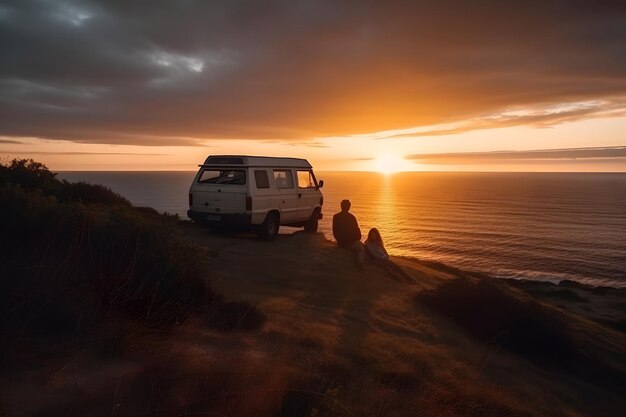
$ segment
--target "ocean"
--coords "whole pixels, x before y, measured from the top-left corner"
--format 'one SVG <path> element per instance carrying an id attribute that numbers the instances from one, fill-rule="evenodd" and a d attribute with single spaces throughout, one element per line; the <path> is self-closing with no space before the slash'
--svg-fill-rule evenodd
<path id="1" fill-rule="evenodd" d="M 463 269 L 484 272 L 497 277 L 519 278 L 557 282 L 568 279 L 592 285 L 626 287 L 626 173 L 427 173 L 423 172 L 399 173 L 388 176 L 375 173 L 351 172 L 318 172 L 317 177 L 324 180 L 324 218 L 320 223 L 320 231 L 332 240 L 331 223 L 333 214 L 338 211 L 340 201 L 346 198 L 352 201 L 352 213 L 357 217 L 364 237 L 371 227 L 378 227 L 390 254 L 440 262 Z M 186 218 L 188 188 L 196 172 L 61 172 L 58 177 L 70 181 L 84 181 L 106 185 L 138 206 L 148 206 Z M 298 229 L 284 228 L 281 233 L 288 233 Z"/>

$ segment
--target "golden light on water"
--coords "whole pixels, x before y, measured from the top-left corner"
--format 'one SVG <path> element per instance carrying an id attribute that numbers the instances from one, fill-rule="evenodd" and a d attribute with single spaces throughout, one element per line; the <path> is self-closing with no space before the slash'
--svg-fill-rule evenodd
<path id="1" fill-rule="evenodd" d="M 412 167 L 410 162 L 406 160 L 402 157 L 392 154 L 385 154 L 378 157 L 373 160 L 373 170 L 382 174 L 386 175 L 390 175 L 394 173 L 404 171 L 415 170 L 414 166 Z"/>

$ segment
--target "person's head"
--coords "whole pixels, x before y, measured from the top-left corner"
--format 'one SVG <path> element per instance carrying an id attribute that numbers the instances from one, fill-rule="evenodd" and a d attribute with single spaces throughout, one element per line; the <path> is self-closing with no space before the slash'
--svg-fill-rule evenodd
<path id="1" fill-rule="evenodd" d="M 342 211 L 347 212 L 348 212 L 351 206 L 351 202 L 349 200 L 345 199 L 341 201 L 341 207 Z"/>
<path id="2" fill-rule="evenodd" d="M 368 235 L 368 240 L 378 242 L 382 245 L 383 243 L 380 233 L 377 228 L 373 228 L 369 230 Z"/>

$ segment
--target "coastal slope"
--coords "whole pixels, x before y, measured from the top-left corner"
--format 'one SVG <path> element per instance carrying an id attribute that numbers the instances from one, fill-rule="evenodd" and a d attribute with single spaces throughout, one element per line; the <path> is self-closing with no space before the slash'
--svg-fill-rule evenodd
<path id="1" fill-rule="evenodd" d="M 6 357 L 14 358 L 0 375 L 2 413 L 8 415 L 104 415 L 344 416 L 619 416 L 625 406 L 626 336 L 620 326 L 626 300 L 623 290 L 590 288 L 571 283 L 562 286 L 501 280 L 418 259 L 394 258 L 411 276 L 413 281 L 396 280 L 378 267 L 369 264 L 366 273 L 359 271 L 352 255 L 325 239 L 324 235 L 299 232 L 281 235 L 273 242 L 264 242 L 249 234 L 213 234 L 207 229 L 185 221 L 175 221 L 144 209 L 137 212 L 149 230 L 161 221 L 176 229 L 179 252 L 171 254 L 172 269 L 199 257 L 193 269 L 225 301 L 218 304 L 228 324 L 215 320 L 215 310 L 171 318 L 164 326 L 133 315 L 131 320 L 113 314 L 78 337 L 32 347 Z M 162 277 L 145 277 L 158 285 Z"/>
<path id="2" fill-rule="evenodd" d="M 211 250 L 211 286 L 228 298 L 250 302 L 268 315 L 267 323 L 246 353 L 262 363 L 274 363 L 276 367 L 268 382 L 276 378 L 292 389 L 307 391 L 307 407 L 333 415 L 416 415 L 464 415 L 619 415 L 624 404 L 623 389 L 626 353 L 626 337 L 621 331 L 602 322 L 598 314 L 613 315 L 614 320 L 624 314 L 624 290 L 594 289 L 574 284 L 563 286 L 496 280 L 480 274 L 464 272 L 444 265 L 405 258 L 394 259 L 415 279 L 412 283 L 396 280 L 377 267 L 370 264 L 365 274 L 358 270 L 351 254 L 338 248 L 319 234 L 312 235 L 301 232 L 282 236 L 275 242 L 260 242 L 251 235 L 216 236 L 188 224 L 186 234 Z M 459 281 L 486 284 L 496 292 L 478 286 L 478 300 L 464 286 L 455 304 L 465 304 L 465 316 L 481 309 L 483 316 L 476 318 L 486 325 L 495 317 L 516 314 L 499 330 L 526 338 L 541 337 L 536 348 L 522 349 L 499 341 L 505 339 L 498 334 L 488 340 L 477 339 L 463 324 L 417 302 L 416 295 Z M 523 312 L 508 312 L 505 306 L 518 303 Z M 542 325 L 555 319 L 552 329 Z"/>

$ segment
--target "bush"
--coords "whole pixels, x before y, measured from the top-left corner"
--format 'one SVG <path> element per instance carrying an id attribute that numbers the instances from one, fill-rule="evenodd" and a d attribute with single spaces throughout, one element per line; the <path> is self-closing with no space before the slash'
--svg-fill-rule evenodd
<path id="1" fill-rule="evenodd" d="M 121 207 L 108 208 L 59 202 L 55 199 L 17 189 L 2 189 L 0 193 L 0 227 L 4 232 L 0 240 L 0 248 L 4 256 L 0 299 L 3 306 L 10 307 L 2 326 L 36 327 L 40 330 L 48 329 L 57 334 L 90 326 L 92 317 L 99 311 L 120 311 L 151 323 L 161 322 L 169 323 L 181 320 L 190 311 L 205 307 L 216 300 L 216 296 L 205 283 L 206 268 L 201 258 L 203 250 L 181 240 L 173 221 L 160 217 L 149 219 L 129 208 Z"/>
<path id="2" fill-rule="evenodd" d="M 14 184 L 26 189 L 35 189 L 46 190 L 50 192 L 54 191 L 59 188 L 60 183 L 56 178 L 56 174 L 49 171 L 47 167 L 43 164 L 30 159 L 15 159 L 6 165 L 0 163 L 0 186 L 7 184 Z"/>
<path id="3" fill-rule="evenodd" d="M 588 383 L 597 385 L 611 391 L 620 392 L 626 383 L 626 376 L 623 372 L 623 360 L 614 361 L 606 354 L 619 355 L 603 342 L 597 343 L 598 334 L 587 329 L 587 324 L 579 325 L 575 316 L 567 316 L 562 312 L 515 293 L 503 282 L 490 278 L 475 280 L 460 278 L 446 282 L 435 289 L 419 292 L 414 298 L 417 303 L 439 313 L 452 321 L 471 336 L 483 342 L 496 345 L 504 349 L 521 356 L 546 369 L 557 369 L 575 376 Z"/>
<path id="4" fill-rule="evenodd" d="M 492 343 L 544 365 L 557 366 L 565 366 L 580 356 L 569 333 L 567 325 L 559 315 L 534 301 L 518 297 L 491 280 L 485 279 L 474 281 L 463 278 L 447 281 L 435 289 L 419 292 L 415 298 L 416 302 L 447 317 L 469 334 L 481 341 Z"/>
<path id="5" fill-rule="evenodd" d="M 161 215 L 151 210 L 134 208 L 126 200 L 104 187 L 80 183 L 59 182 L 43 165 L 30 161 L 14 161 L 9 165 L 0 165 L 0 310 L 3 318 L 0 327 L 3 338 L 1 349 L 5 352 L 18 349 L 21 340 L 27 345 L 31 338 L 62 338 L 73 337 L 98 328 L 106 320 L 131 319 L 149 326 L 168 326 L 182 321 L 191 314 L 215 315 L 214 327 L 252 329 L 262 324 L 262 315 L 246 303 L 232 309 L 207 284 L 208 267 L 205 261 L 209 256 L 206 249 L 190 242 L 182 237 L 176 216 Z M 249 316 L 240 314 L 247 309 L 252 312 Z"/>
<path id="6" fill-rule="evenodd" d="M 72 183 L 56 179 L 56 174 L 52 172 L 43 164 L 30 159 L 15 159 L 6 165 L 0 163 L 0 187 L 12 186 L 31 191 L 35 190 L 46 196 L 53 196 L 61 201 L 97 204 L 116 205 L 131 207 L 131 203 L 127 200 L 107 187 L 100 185 L 82 182 Z"/>
<path id="7" fill-rule="evenodd" d="M 96 184 L 89 184 L 84 182 L 70 183 L 66 181 L 63 181 L 59 196 L 61 200 L 68 201 L 76 201 L 86 203 L 96 204 L 116 205 L 130 207 L 131 203 L 126 199 L 118 194 L 114 193 L 110 188 Z"/>

